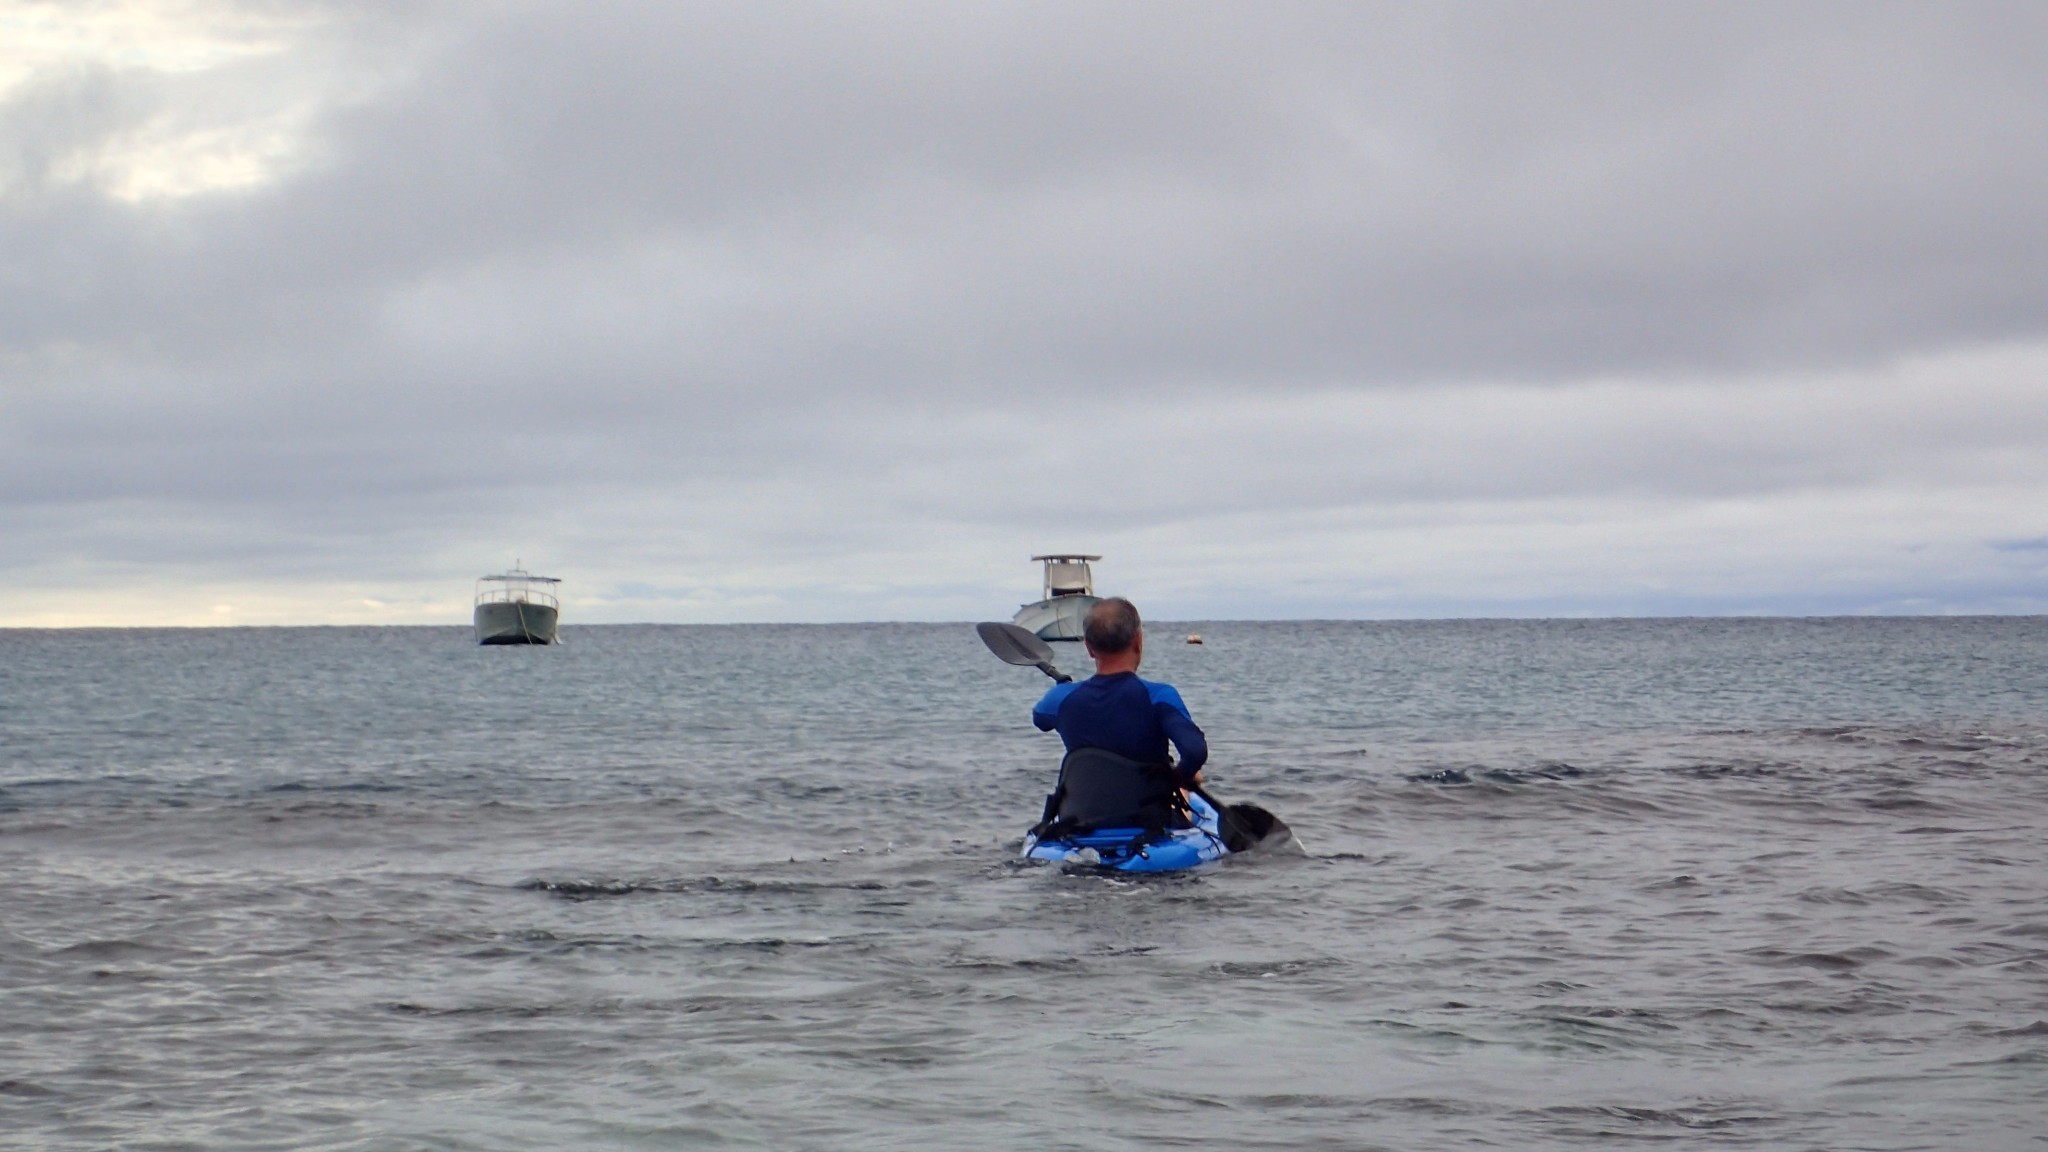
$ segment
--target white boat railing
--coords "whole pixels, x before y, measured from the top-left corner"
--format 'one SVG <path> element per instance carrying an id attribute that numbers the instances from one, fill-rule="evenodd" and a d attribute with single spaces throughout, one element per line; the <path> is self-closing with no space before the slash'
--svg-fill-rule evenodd
<path id="1" fill-rule="evenodd" d="M 550 589 L 561 582 L 558 578 L 538 576 L 517 569 L 503 574 L 484 576 L 477 581 L 475 604 L 479 606 L 490 603 L 515 603 L 541 605 L 559 610 L 559 600 Z"/>

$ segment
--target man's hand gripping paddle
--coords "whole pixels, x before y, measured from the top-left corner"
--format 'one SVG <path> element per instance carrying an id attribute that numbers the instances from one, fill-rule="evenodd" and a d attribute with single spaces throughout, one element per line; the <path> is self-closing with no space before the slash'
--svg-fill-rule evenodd
<path id="1" fill-rule="evenodd" d="M 1279 845 L 1292 838 L 1291 829 L 1276 816 L 1259 806 L 1247 803 L 1224 805 L 1199 786 L 1189 788 L 1217 811 L 1227 847 L 1234 853 L 1257 847 Z M 1035 667 L 1057 682 L 1068 683 L 1072 678 L 1058 670 L 1052 663 L 1054 653 L 1047 643 L 1031 631 L 1012 623 L 984 622 L 976 625 L 977 632 L 990 651 L 1008 664 Z"/>

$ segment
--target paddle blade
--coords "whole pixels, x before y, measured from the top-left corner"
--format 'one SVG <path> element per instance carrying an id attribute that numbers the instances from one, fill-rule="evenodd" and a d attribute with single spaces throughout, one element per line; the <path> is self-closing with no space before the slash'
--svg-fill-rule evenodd
<path id="1" fill-rule="evenodd" d="M 1002 660 L 1013 665 L 1034 666 L 1056 681 L 1062 683 L 1070 682 L 1071 678 L 1060 672 L 1051 662 L 1053 653 L 1047 644 L 1028 630 L 1014 624 L 991 622 L 977 624 L 977 632 L 987 647 Z"/>
<path id="2" fill-rule="evenodd" d="M 1291 829 L 1273 813 L 1255 804 L 1239 803 L 1222 808 L 1223 818 L 1221 822 L 1227 846 L 1233 853 L 1276 848 L 1287 844 L 1294 838 Z"/>
<path id="3" fill-rule="evenodd" d="M 999 658 L 1010 664 L 1024 666 L 1042 666 L 1050 663 L 1054 655 L 1049 645 L 1028 630 L 1011 623 L 984 622 L 976 625 L 977 632 L 987 647 Z"/>

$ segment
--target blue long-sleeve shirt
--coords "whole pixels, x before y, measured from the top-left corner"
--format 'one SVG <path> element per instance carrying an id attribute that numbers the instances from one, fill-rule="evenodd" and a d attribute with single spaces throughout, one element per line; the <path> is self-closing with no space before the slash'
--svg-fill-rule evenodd
<path id="1" fill-rule="evenodd" d="M 1145 681 L 1130 671 L 1053 686 L 1033 709 L 1033 722 L 1041 731 L 1058 731 L 1069 750 L 1082 747 L 1101 748 L 1137 761 L 1168 763 L 1168 742 L 1179 752 L 1179 773 L 1189 781 L 1207 760 L 1206 739 L 1174 687 L 1169 684 Z"/>

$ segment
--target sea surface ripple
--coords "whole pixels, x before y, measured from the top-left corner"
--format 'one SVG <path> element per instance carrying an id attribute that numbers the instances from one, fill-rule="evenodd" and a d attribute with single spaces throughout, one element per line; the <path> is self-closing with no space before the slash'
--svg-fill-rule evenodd
<path id="1" fill-rule="evenodd" d="M 1306 851 L 1236 858 L 1196 875 L 1135 881 L 1019 864 L 1014 854 L 1057 765 L 1056 743 L 1026 719 L 1044 679 L 990 659 L 967 625 L 568 627 L 556 649 L 479 649 L 457 628 L 0 632 L 0 1147 L 156 1149 L 953 1148 L 1547 1148 L 2042 1149 L 2048 1097 L 2048 619 L 1975 618 L 1358 623 L 1204 623 L 1154 626 L 1147 673 L 1177 683 L 1213 741 L 1212 790 L 1272 807 L 1297 829 Z"/>

